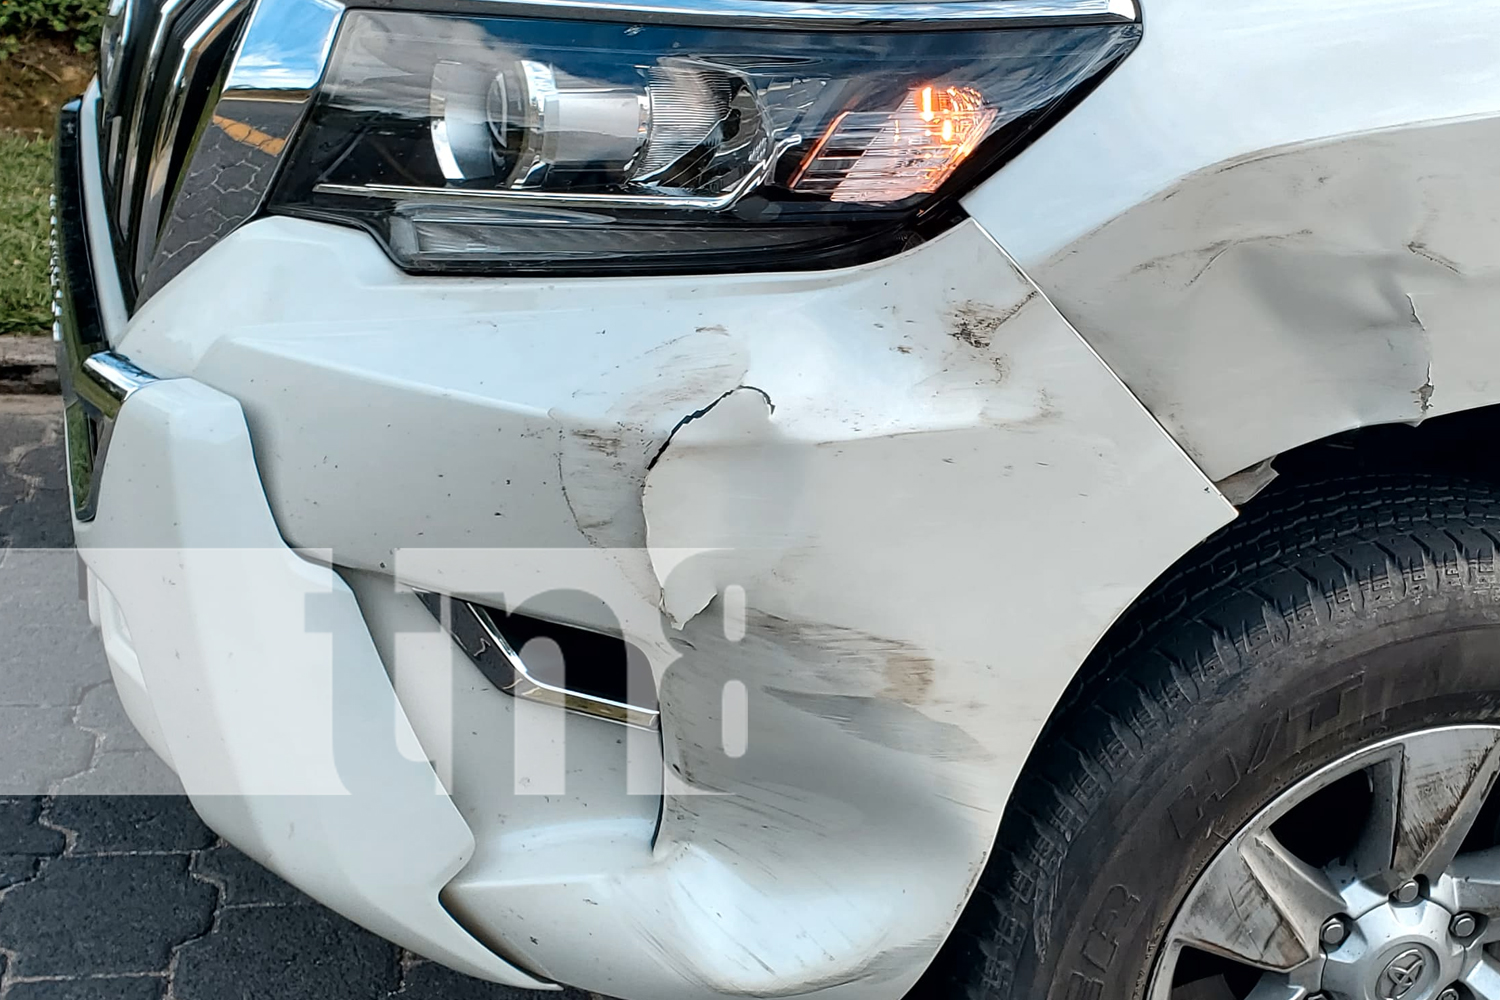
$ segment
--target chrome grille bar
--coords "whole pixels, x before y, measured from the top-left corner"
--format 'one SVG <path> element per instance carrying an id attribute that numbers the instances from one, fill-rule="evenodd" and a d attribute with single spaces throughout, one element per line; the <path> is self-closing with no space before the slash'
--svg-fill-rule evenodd
<path id="1" fill-rule="evenodd" d="M 168 84 L 165 106 L 159 118 L 154 141 L 142 170 L 143 176 L 140 211 L 137 217 L 134 260 L 137 288 L 144 284 L 159 236 L 164 201 L 170 181 L 174 155 L 182 129 L 188 125 L 184 118 L 193 84 L 201 79 L 204 61 L 210 51 L 249 6 L 249 0 L 222 0 L 188 33 Z"/>
<path id="2" fill-rule="evenodd" d="M 168 32 L 174 17 L 191 0 L 163 0 L 156 10 L 142 67 L 135 74 L 135 91 L 130 113 L 124 123 L 124 144 L 121 152 L 116 183 L 117 199 L 114 216 L 124 243 L 128 246 L 134 220 L 132 210 L 141 156 L 140 148 L 148 97 L 154 86 L 167 42 Z"/>
<path id="3" fill-rule="evenodd" d="M 131 300 L 154 253 L 165 202 L 169 197 L 186 148 L 200 123 L 193 111 L 195 101 L 202 103 L 228 55 L 230 36 L 253 0 L 114 0 L 108 13 L 100 46 L 99 77 L 101 92 L 98 121 L 103 153 L 107 207 L 119 272 Z"/>

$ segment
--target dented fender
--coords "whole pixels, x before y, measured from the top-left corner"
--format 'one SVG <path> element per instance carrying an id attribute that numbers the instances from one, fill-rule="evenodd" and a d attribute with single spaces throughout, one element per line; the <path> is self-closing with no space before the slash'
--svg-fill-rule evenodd
<path id="1" fill-rule="evenodd" d="M 1291 448 L 1363 425 L 1406 422 L 1500 402 L 1500 348 L 1491 328 L 1500 309 L 1500 199 L 1492 179 L 1500 145 L 1500 66 L 1492 56 L 1500 9 L 1490 4 L 1256 0 L 1216 5 L 1187 0 L 1152 0 L 1141 47 L 1069 116 L 963 201 L 976 220 L 1014 255 L 1068 319 L 1207 473 L 1216 482 Z"/>
<path id="2" fill-rule="evenodd" d="M 1408 422 L 1500 401 L 1500 352 L 1489 333 L 1500 308 L 1500 199 L 1492 191 L 1488 165 L 1500 156 L 1499 117 L 1390 130 L 1267 151 L 1201 170 L 1107 223 L 1035 268 L 1035 274 L 1085 336 L 1212 477 L 1221 478 L 1290 448 L 1344 430 L 1381 423 Z"/>

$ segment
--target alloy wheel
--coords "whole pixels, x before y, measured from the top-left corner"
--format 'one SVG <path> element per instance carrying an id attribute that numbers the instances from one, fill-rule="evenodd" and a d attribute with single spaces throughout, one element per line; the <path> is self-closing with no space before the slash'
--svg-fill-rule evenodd
<path id="1" fill-rule="evenodd" d="M 1500 802 L 1486 805 L 1500 768 L 1500 726 L 1463 725 L 1434 728 L 1390 739 L 1354 752 L 1293 784 L 1238 831 L 1199 876 L 1169 928 L 1147 996 L 1153 1000 L 1500 1000 L 1500 961 L 1489 948 L 1500 941 Z"/>

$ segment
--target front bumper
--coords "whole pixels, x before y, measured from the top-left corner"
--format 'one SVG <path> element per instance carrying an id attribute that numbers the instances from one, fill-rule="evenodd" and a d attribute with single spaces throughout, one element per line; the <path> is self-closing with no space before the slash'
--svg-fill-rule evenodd
<path id="1" fill-rule="evenodd" d="M 189 785 L 214 780 L 231 798 L 194 800 L 227 837 L 366 926 L 471 971 L 480 960 L 437 932 L 448 912 L 521 969 L 606 994 L 649 1000 L 753 995 L 889 1000 L 906 992 L 935 954 L 982 870 L 1012 784 L 1056 699 L 1108 623 L 1173 559 L 1232 516 L 1232 510 L 1007 256 L 972 222 L 895 259 L 831 273 L 568 281 L 423 279 L 399 273 L 362 232 L 272 217 L 232 233 L 153 297 L 110 342 L 163 380 L 136 391 L 119 411 L 92 521 L 77 526 L 86 561 L 124 613 L 165 746 Z M 394 581 L 622 634 L 650 659 L 661 706 L 661 743 L 489 691 Z M 314 785 L 341 775 L 346 734 L 360 734 L 359 787 L 327 807 L 258 794 L 296 774 Z M 561 788 L 525 771 L 518 747 L 566 742 Z M 382 864 L 415 870 L 394 889 Z M 175 556 L 118 555 L 147 545 Z"/>
<path id="2" fill-rule="evenodd" d="M 473 836 L 420 752 L 350 589 L 332 570 L 288 549 L 277 531 L 258 478 L 244 414 L 234 399 L 191 379 L 156 380 L 108 351 L 99 322 L 87 241 L 79 101 L 63 109 L 58 148 L 58 341 L 65 386 L 76 534 L 113 673 L 132 719 L 178 774 L 200 814 L 221 835 L 322 902 L 401 945 L 479 977 L 516 986 L 547 988 L 479 944 L 442 906 L 438 894 L 475 852 Z"/>

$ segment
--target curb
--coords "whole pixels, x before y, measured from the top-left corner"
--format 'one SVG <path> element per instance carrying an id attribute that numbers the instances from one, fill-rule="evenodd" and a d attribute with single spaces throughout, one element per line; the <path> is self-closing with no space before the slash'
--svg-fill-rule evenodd
<path id="1" fill-rule="evenodd" d="M 60 392 L 56 365 L 56 349 L 53 340 L 46 336 L 0 335 L 0 395 L 27 394 L 54 394 Z"/>

